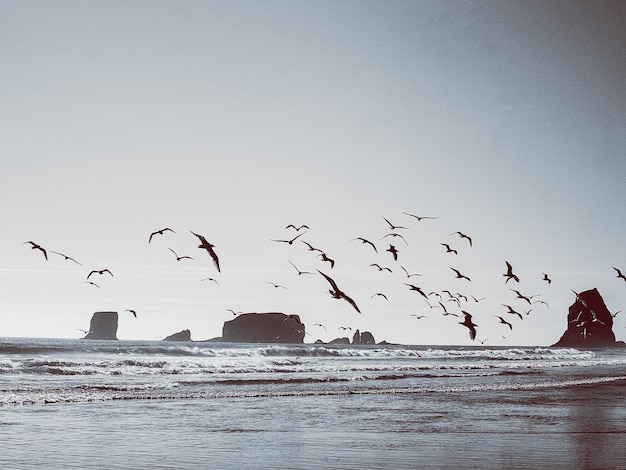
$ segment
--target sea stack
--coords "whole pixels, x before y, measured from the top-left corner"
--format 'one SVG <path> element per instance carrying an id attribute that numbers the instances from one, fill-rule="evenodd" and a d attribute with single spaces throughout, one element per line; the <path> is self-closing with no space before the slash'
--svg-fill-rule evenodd
<path id="1" fill-rule="evenodd" d="M 594 288 L 577 294 L 574 302 L 569 308 L 569 312 L 567 316 L 567 328 L 559 341 L 552 346 L 555 347 L 589 348 L 612 347 L 624 347 L 624 341 L 616 341 L 612 328 L 613 324 L 613 318 L 606 306 L 598 290 Z"/>
<path id="2" fill-rule="evenodd" d="M 185 329 L 177 333 L 175 333 L 164 338 L 163 341 L 169 341 L 186 342 L 191 341 L 191 333 L 189 329 Z"/>
<path id="3" fill-rule="evenodd" d="M 248 313 L 242 314 L 232 320 L 224 322 L 222 336 L 221 340 L 229 342 L 266 343 L 302 343 L 305 335 L 305 326 L 300 320 L 298 315 L 288 315 L 281 313 L 272 312 L 268 313 Z"/>
<path id="4" fill-rule="evenodd" d="M 91 319 L 89 332 L 87 334 L 83 339 L 103 340 L 117 340 L 116 334 L 118 325 L 118 313 L 114 311 L 103 311 L 99 312 L 95 312 Z"/>

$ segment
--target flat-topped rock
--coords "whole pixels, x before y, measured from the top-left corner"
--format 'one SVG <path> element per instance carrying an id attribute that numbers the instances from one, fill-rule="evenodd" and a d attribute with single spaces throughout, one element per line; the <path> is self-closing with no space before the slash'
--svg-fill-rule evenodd
<path id="1" fill-rule="evenodd" d="M 298 315 L 273 312 L 267 313 L 245 313 L 238 316 L 232 320 L 224 322 L 221 341 L 234 342 L 271 343 L 302 343 L 305 335 L 305 326 L 300 320 Z"/>
<path id="2" fill-rule="evenodd" d="M 117 340 L 116 336 L 118 325 L 118 313 L 114 311 L 100 311 L 93 314 L 91 319 L 89 331 L 83 339 L 102 340 Z"/>

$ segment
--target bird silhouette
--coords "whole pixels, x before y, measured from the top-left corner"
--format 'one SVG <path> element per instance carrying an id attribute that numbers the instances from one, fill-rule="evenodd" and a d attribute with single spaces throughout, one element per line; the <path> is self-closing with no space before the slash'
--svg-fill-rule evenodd
<path id="1" fill-rule="evenodd" d="M 211 257 L 216 268 L 218 272 L 221 272 L 218 257 L 214 249 L 215 246 L 208 242 L 204 236 L 195 233 L 191 231 L 190 232 L 199 239 L 201 243 L 196 248 L 205 249 Z"/>
<path id="2" fill-rule="evenodd" d="M 66 260 L 72 261 L 80 266 L 82 266 L 82 264 L 76 260 L 62 253 L 50 250 L 52 251 L 50 252 L 58 255 L 62 257 Z"/>
<path id="3" fill-rule="evenodd" d="M 287 240 L 277 239 L 270 239 L 271 241 L 285 243 L 292 245 L 295 240 L 296 240 L 307 232 L 304 232 L 300 233 L 291 239 Z"/>
<path id="4" fill-rule="evenodd" d="M 371 298 L 373 298 L 377 296 L 383 297 L 387 302 L 389 302 L 388 297 L 383 293 L 382 293 L 379 292 L 372 295 Z"/>
<path id="5" fill-rule="evenodd" d="M 430 219 L 433 220 L 437 219 L 437 217 L 423 216 L 419 216 L 409 213 L 403 211 L 403 214 L 414 218 L 418 220 L 419 221 Z"/>
<path id="6" fill-rule="evenodd" d="M 381 238 L 379 239 L 382 240 L 388 237 L 397 237 L 403 240 L 408 247 L 408 243 L 406 240 L 401 234 L 395 233 L 392 232 L 385 235 Z"/>
<path id="7" fill-rule="evenodd" d="M 298 233 L 301 229 L 306 228 L 308 231 L 309 227 L 307 225 L 303 224 L 297 227 L 295 225 L 291 224 L 290 224 L 285 227 L 286 229 L 291 227 L 292 228 L 296 230 Z"/>
<path id="8" fill-rule="evenodd" d="M 513 269 L 511 265 L 508 261 L 505 261 L 507 267 L 507 271 L 503 276 L 507 278 L 505 282 L 505 283 L 509 283 L 507 282 L 512 279 L 519 283 L 519 277 L 513 273 Z"/>
<path id="9" fill-rule="evenodd" d="M 151 234 L 149 237 L 149 244 L 154 236 L 158 234 L 159 235 L 163 235 L 165 231 L 170 231 L 174 233 L 176 233 L 175 231 L 168 227 L 162 229 L 151 233 Z"/>
<path id="10" fill-rule="evenodd" d="M 458 251 L 456 249 L 452 249 L 448 244 L 444 243 L 440 243 L 440 245 L 444 246 L 446 248 L 446 252 L 455 253 L 453 254 L 458 254 Z"/>
<path id="11" fill-rule="evenodd" d="M 613 268 L 616 272 L 617 273 L 617 277 L 623 279 L 626 283 L 626 275 L 623 274 L 619 268 L 613 267 Z"/>
<path id="12" fill-rule="evenodd" d="M 136 318 L 137 318 L 137 314 L 135 310 L 129 309 L 124 310 L 128 312 L 129 312 Z"/>
<path id="13" fill-rule="evenodd" d="M 451 267 L 450 269 L 454 271 L 456 275 L 456 278 L 465 279 L 469 281 L 471 281 L 471 280 L 468 276 L 464 275 L 458 270 L 454 268 Z"/>
<path id="14" fill-rule="evenodd" d="M 412 314 L 410 315 L 416 317 L 416 319 L 429 318 L 425 315 L 422 315 Z"/>
<path id="15" fill-rule="evenodd" d="M 479 298 L 474 297 L 476 296 L 471 295 L 471 296 L 476 303 L 477 303 L 486 299 L 485 297 Z"/>
<path id="16" fill-rule="evenodd" d="M 386 250 L 384 251 L 387 251 L 391 253 L 395 261 L 397 261 L 398 257 L 398 251 L 395 246 L 390 244 L 389 248 Z"/>
<path id="17" fill-rule="evenodd" d="M 504 304 L 500 304 L 503 306 L 507 307 L 508 311 L 506 313 L 517 315 L 520 319 L 524 319 L 523 318 L 522 314 L 513 309 L 510 305 Z"/>
<path id="18" fill-rule="evenodd" d="M 514 289 L 510 289 L 511 291 L 515 293 L 517 297 L 516 298 L 525 300 L 530 306 L 532 303 L 532 298 L 536 297 L 538 295 L 528 296 L 524 295 L 519 292 L 519 291 Z"/>
<path id="19" fill-rule="evenodd" d="M 303 240 L 299 240 L 306 245 L 307 245 L 309 251 L 317 251 L 321 253 L 323 253 L 323 250 L 314 247 L 309 243 Z"/>
<path id="20" fill-rule="evenodd" d="M 212 281 L 219 285 L 219 283 L 216 279 L 209 277 L 205 278 L 204 278 L 199 281 Z"/>
<path id="21" fill-rule="evenodd" d="M 321 253 L 319 256 L 322 258 L 322 261 L 329 262 L 330 264 L 331 269 L 333 269 L 335 262 L 334 260 L 328 257 L 326 253 L 322 252 Z"/>
<path id="22" fill-rule="evenodd" d="M 31 245 L 31 249 L 35 249 L 40 250 L 43 254 L 46 260 L 48 260 L 48 258 L 46 250 L 38 244 L 32 241 L 25 241 L 27 242 L 23 242 L 23 244 L 29 244 Z"/>
<path id="23" fill-rule="evenodd" d="M 169 248 L 168 248 L 176 257 L 177 261 L 179 261 L 183 259 L 188 259 L 192 260 L 195 259 L 189 256 L 179 256 L 173 249 Z"/>
<path id="24" fill-rule="evenodd" d="M 406 268 L 401 265 L 401 268 L 405 273 L 408 279 L 409 278 L 415 276 L 421 276 L 421 274 L 415 273 L 409 273 Z"/>
<path id="25" fill-rule="evenodd" d="M 390 268 L 386 267 L 382 267 L 376 263 L 373 263 L 368 266 L 376 267 L 378 270 L 379 271 L 383 271 L 383 270 L 387 271 L 391 273 L 392 271 Z"/>
<path id="26" fill-rule="evenodd" d="M 349 303 L 358 313 L 362 313 L 361 312 L 354 300 L 347 295 L 339 289 L 335 281 L 327 275 L 321 271 L 317 270 L 330 284 L 332 288 L 328 291 L 334 299 L 343 299 Z"/>
<path id="27" fill-rule="evenodd" d="M 319 326 L 325 330 L 327 333 L 327 329 L 323 324 L 319 323 L 315 323 L 315 324 L 312 325 L 315 326 Z"/>
<path id="28" fill-rule="evenodd" d="M 479 325 L 474 324 L 472 320 L 472 315 L 467 312 L 463 310 L 461 310 L 464 316 L 464 321 L 458 323 L 460 324 L 467 327 L 469 330 L 470 339 L 475 341 L 476 335 L 476 327 Z"/>
<path id="29" fill-rule="evenodd" d="M 546 281 L 549 284 L 551 284 L 552 280 L 548 277 L 548 275 L 549 274 L 543 273 L 542 272 L 543 276 L 542 280 Z"/>
<path id="30" fill-rule="evenodd" d="M 402 229 L 408 229 L 408 227 L 401 226 L 397 226 L 393 224 L 387 219 L 383 216 L 383 218 L 387 223 L 391 229 L 391 230 Z"/>
<path id="31" fill-rule="evenodd" d="M 419 286 L 416 286 L 412 284 L 406 283 L 404 284 L 407 285 L 411 291 L 415 291 L 422 295 L 425 299 L 428 299 L 428 297 Z"/>
<path id="32" fill-rule="evenodd" d="M 265 282 L 273 286 L 274 288 L 278 288 L 287 289 L 285 286 L 281 285 L 268 281 Z"/>
<path id="33" fill-rule="evenodd" d="M 472 246 L 472 238 L 465 234 L 459 231 L 457 231 L 452 233 L 449 235 L 453 235 L 455 234 L 459 235 L 460 238 L 464 238 L 468 240 L 470 246 Z"/>
<path id="34" fill-rule="evenodd" d="M 108 269 L 104 269 L 100 270 L 93 270 L 88 274 L 87 279 L 88 279 L 94 274 L 98 274 L 103 275 L 104 273 L 108 273 L 111 276 L 113 276 L 112 272 Z"/>
<path id="35" fill-rule="evenodd" d="M 362 237 L 358 237 L 351 240 L 352 241 L 359 240 L 364 244 L 368 244 L 373 248 L 375 252 L 378 252 L 376 247 L 374 243 Z"/>
<path id="36" fill-rule="evenodd" d="M 98 288 L 100 288 L 100 286 L 92 281 L 87 281 L 89 280 L 83 282 L 94 286 Z"/>
<path id="37" fill-rule="evenodd" d="M 315 274 L 312 272 L 300 271 L 289 259 L 289 262 L 296 270 L 299 276 L 305 274 Z"/>
<path id="38" fill-rule="evenodd" d="M 500 316 L 492 315 L 500 320 L 499 321 L 499 322 L 506 325 L 512 330 L 512 324 L 507 321 Z"/>

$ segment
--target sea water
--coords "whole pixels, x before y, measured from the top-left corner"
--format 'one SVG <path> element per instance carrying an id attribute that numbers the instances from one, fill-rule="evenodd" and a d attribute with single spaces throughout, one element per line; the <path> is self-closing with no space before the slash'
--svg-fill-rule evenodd
<path id="1" fill-rule="evenodd" d="M 540 468 L 567 469 L 626 468 L 626 349 L 585 350 L 537 347 L 483 347 L 383 345 L 362 346 L 297 344 L 180 343 L 156 341 L 107 341 L 5 338 L 0 340 L 0 468 L 198 469 L 213 468 L 355 469 L 360 468 Z"/>

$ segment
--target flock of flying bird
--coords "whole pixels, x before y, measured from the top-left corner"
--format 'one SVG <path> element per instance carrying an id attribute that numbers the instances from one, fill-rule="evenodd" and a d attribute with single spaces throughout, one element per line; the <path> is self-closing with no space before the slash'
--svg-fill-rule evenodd
<path id="1" fill-rule="evenodd" d="M 426 292 L 422 287 L 410 282 L 404 282 L 410 291 L 419 294 L 431 310 L 439 309 L 444 317 L 452 316 L 464 320 L 457 323 L 468 329 L 470 340 L 476 340 L 478 325 L 473 321 L 473 316 L 466 309 L 465 305 L 471 298 L 475 304 L 485 299 L 445 290 Z M 298 241 L 304 245 L 332 270 L 335 266 L 335 259 L 330 257 L 327 253 L 301 238 L 310 230 L 306 224 L 298 225 L 288 224 L 285 229 L 294 229 L 296 235 L 283 239 L 271 238 L 270 242 L 281 243 L 292 246 Z M 358 314 L 362 313 L 356 301 L 339 287 L 337 283 L 331 276 L 319 269 L 308 271 L 301 271 L 291 260 L 287 261 L 296 271 L 298 276 L 319 274 L 330 286 L 328 292 L 332 298 L 346 301 Z M 199 241 L 197 248 L 207 252 L 217 272 L 221 273 L 220 262 L 214 246 L 203 235 L 190 231 Z M 408 242 L 401 232 L 409 229 L 409 227 L 394 224 L 384 217 L 389 232 L 377 241 L 401 240 L 408 247 Z M 501 315 L 493 315 L 499 323 L 512 330 L 514 325 L 503 317 L 508 315 L 523 319 L 524 315 L 509 304 L 500 304 L 508 310 Z M 400 250 L 391 242 L 386 250 L 408 279 L 422 275 L 417 273 L 411 273 L 403 266 L 398 263 Z M 544 300 L 534 299 L 540 295 L 524 295 L 519 290 L 510 288 L 515 295 L 514 301 L 524 301 L 531 307 L 536 304 L 548 305 Z M 92 276 L 114 275 L 108 268 L 90 270 L 83 282 L 97 287 L 101 287 L 91 280 Z M 505 261 L 506 270 L 503 274 L 505 285 L 511 281 L 520 284 L 520 279 L 509 262 Z M 367 246 L 375 253 L 379 253 L 379 246 L 367 238 L 357 237 L 350 241 L 358 241 Z M 461 231 L 455 231 L 450 234 L 466 241 L 469 248 L 473 247 L 472 237 Z M 454 267 L 449 267 L 455 278 L 471 283 L 471 278 Z M 48 261 L 48 250 L 31 240 L 23 243 L 31 245 L 31 249 L 40 251 Z M 177 233 L 172 229 L 165 227 L 150 234 L 148 240 L 150 244 L 155 236 L 162 236 L 167 232 Z M 381 266 L 376 262 L 368 265 L 382 272 L 394 272 L 396 267 Z M 440 242 L 446 253 L 457 255 L 459 251 L 446 242 Z M 418 221 L 438 219 L 436 217 L 418 216 L 404 211 L 403 214 Z M 60 252 L 49 250 L 52 253 L 78 265 L 84 266 L 75 259 Z M 180 257 L 172 248 L 168 248 L 178 261 L 195 258 L 185 255 Z M 626 282 L 626 277 L 619 268 L 613 267 L 618 277 Z M 384 292 L 375 292 L 370 298 L 379 297 L 389 300 Z M 542 278 L 548 285 L 552 283 L 552 279 L 546 273 L 542 273 Z M 285 286 L 267 281 L 272 287 L 286 289 Z M 450 310 L 450 302 L 458 307 L 457 313 Z M 215 278 L 208 277 L 201 280 L 219 283 Z M 418 319 L 427 318 L 427 315 L 411 314 Z M 137 317 L 136 310 L 126 309 L 132 314 Z M 327 329 L 323 324 L 317 323 L 313 325 Z M 522 311 L 528 316 L 532 309 Z M 234 314 L 244 313 L 226 309 Z M 350 327 L 339 327 L 344 330 Z M 478 340 L 484 344 L 485 340 Z"/>

